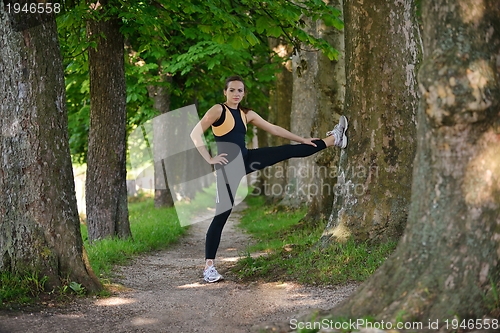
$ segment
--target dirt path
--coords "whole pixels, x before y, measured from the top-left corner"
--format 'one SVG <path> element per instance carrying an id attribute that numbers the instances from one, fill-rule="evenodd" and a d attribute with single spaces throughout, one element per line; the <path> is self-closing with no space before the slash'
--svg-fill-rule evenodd
<path id="1" fill-rule="evenodd" d="M 237 282 L 228 270 L 234 262 L 244 251 L 250 239 L 234 226 L 240 216 L 238 210 L 233 213 L 224 230 L 216 264 L 219 271 L 226 278 L 224 282 L 211 284 L 203 283 L 202 276 L 204 249 L 204 237 L 209 221 L 192 225 L 187 236 L 183 237 L 180 242 L 169 249 L 137 258 L 131 266 L 119 267 L 118 272 L 119 278 L 115 282 L 124 286 L 123 290 L 106 299 L 83 299 L 73 303 L 64 309 L 48 308 L 36 313 L 18 313 L 0 312 L 0 333 L 18 333 L 97 332 L 170 332 L 174 333 L 209 332 L 235 333 L 244 332 L 255 332 L 267 323 L 276 322 L 288 323 L 300 313 L 314 309 L 328 309 L 346 297 L 355 289 L 355 285 L 336 288 L 305 287 L 291 283 L 258 283 L 242 284 Z"/>

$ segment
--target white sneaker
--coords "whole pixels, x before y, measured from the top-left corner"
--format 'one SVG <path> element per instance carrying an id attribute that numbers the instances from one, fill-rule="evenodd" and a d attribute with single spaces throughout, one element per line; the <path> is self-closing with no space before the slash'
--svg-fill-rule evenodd
<path id="1" fill-rule="evenodd" d="M 346 117 L 342 115 L 340 118 L 339 123 L 335 126 L 333 130 L 326 133 L 327 136 L 333 135 L 335 139 L 335 143 L 334 145 L 339 147 L 344 149 L 347 145 L 347 141 L 348 143 L 347 137 L 345 133 L 348 127 L 348 122 Z"/>
<path id="2" fill-rule="evenodd" d="M 216 282 L 223 279 L 222 275 L 219 274 L 213 265 L 212 265 L 205 269 L 204 272 L 204 281 L 211 283 Z"/>

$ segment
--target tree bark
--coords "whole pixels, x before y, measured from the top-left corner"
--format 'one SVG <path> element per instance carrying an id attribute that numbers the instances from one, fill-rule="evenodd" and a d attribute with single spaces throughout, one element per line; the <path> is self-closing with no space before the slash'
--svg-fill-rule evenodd
<path id="1" fill-rule="evenodd" d="M 54 15 L 49 14 L 35 15 L 6 13 L 3 1 L 0 1 L 0 153 L 0 262 L 0 270 L 16 273 L 35 273 L 48 277 L 47 288 L 61 286 L 63 280 L 76 281 L 92 292 L 102 288 L 88 263 L 81 236 L 69 146 L 64 74 Z"/>
<path id="2" fill-rule="evenodd" d="M 172 195 L 167 183 L 165 161 L 154 162 L 154 175 L 155 181 L 154 204 L 156 208 L 167 207 L 173 207 L 174 203 Z M 162 114 L 166 113 L 170 111 L 170 94 L 167 87 L 163 85 L 157 85 L 153 86 L 149 86 L 148 89 L 149 96 L 154 100 L 154 108 Z M 154 138 L 159 140 L 153 144 L 155 150 L 167 149 L 164 140 L 168 138 L 169 133 L 164 132 L 165 127 L 160 127 L 154 129 Z M 160 69 L 161 82 L 171 82 L 172 80 L 171 76 L 161 74 L 161 66 Z M 166 155 L 159 152 L 159 154 Z"/>
<path id="3" fill-rule="evenodd" d="M 344 112 L 345 90 L 346 85 L 345 64 L 345 49 L 344 32 L 332 27 L 327 27 L 320 23 L 318 29 L 319 36 L 326 40 L 340 52 L 339 60 L 333 61 L 321 53 L 318 57 L 318 73 L 316 79 L 318 83 L 318 105 L 317 116 L 313 121 L 313 129 L 312 136 L 323 138 L 327 131 L 331 131 Z M 312 195 L 308 202 L 308 211 L 304 219 L 310 221 L 326 220 L 330 216 L 337 178 L 337 173 L 340 155 L 337 148 L 331 148 L 321 152 L 315 157 L 312 171 L 313 177 L 310 184 Z M 328 5 L 342 10 L 343 0 L 329 0 Z"/>
<path id="4" fill-rule="evenodd" d="M 89 241 L 112 237 L 126 238 L 131 237 L 130 227 L 128 217 L 126 175 L 126 89 L 124 67 L 124 40 L 120 30 L 120 22 L 118 18 L 112 17 L 98 21 L 92 20 L 87 21 L 87 33 L 89 38 L 96 42 L 96 46 L 89 49 L 90 92 L 91 98 L 86 187 L 86 206 Z M 108 0 L 98 2 L 96 10 L 108 7 Z"/>
<path id="5" fill-rule="evenodd" d="M 497 0 L 467 1 L 427 0 L 422 3 L 425 60 L 419 73 L 419 84 L 422 95 L 418 114 L 417 151 L 414 165 L 412 195 L 407 228 L 395 252 L 373 276 L 345 303 L 334 312 L 355 317 L 369 314 L 381 319 L 394 320 L 399 316 L 402 320 L 439 321 L 443 325 L 445 319 L 482 319 L 485 314 L 498 319 L 500 312 L 494 286 L 497 291 L 500 284 L 500 91 L 498 80 L 500 73 L 500 11 Z"/>
<path id="6" fill-rule="evenodd" d="M 268 118 L 269 122 L 285 128 L 290 128 L 290 118 L 291 110 L 293 81 L 291 60 L 287 60 L 281 65 L 281 70 L 276 72 L 276 80 L 274 88 L 270 90 L 269 116 Z M 288 161 L 283 161 L 267 168 L 259 172 L 261 185 L 257 193 L 264 195 L 268 201 L 274 202 L 283 198 L 286 184 L 286 172 Z M 269 45 L 272 50 L 282 57 L 287 58 L 291 55 L 291 48 L 284 40 L 273 38 L 269 38 Z M 286 144 L 290 142 L 282 138 L 273 136 L 261 130 L 258 130 L 259 143 L 265 146 L 276 146 Z"/>
<path id="7" fill-rule="evenodd" d="M 345 91 L 345 63 L 343 57 L 336 61 L 331 61 L 323 54 L 314 50 L 308 50 L 305 45 L 303 50 L 298 51 L 293 57 L 293 93 L 291 123 L 291 131 L 305 137 L 325 137 L 325 133 L 333 128 L 342 113 Z M 309 208 L 305 219 L 312 221 L 327 218 L 331 212 L 331 206 L 336 178 L 335 167 L 338 162 L 338 155 L 336 150 L 328 149 L 313 156 L 305 158 L 290 160 L 288 164 L 288 181 L 286 195 L 281 204 L 292 207 L 297 207 L 306 203 Z M 321 21 L 309 22 L 309 32 L 317 37 L 326 39 L 343 53 L 343 33 L 332 27 L 326 27 Z M 340 6 L 342 1 L 327 1 L 330 6 Z"/>
<path id="8" fill-rule="evenodd" d="M 313 137 L 313 128 L 314 120 L 318 114 L 318 96 L 317 92 L 320 87 L 316 80 L 319 72 L 318 63 L 319 52 L 304 50 L 298 50 L 292 55 L 293 79 L 292 106 L 291 112 L 290 131 L 302 137 Z M 287 169 L 287 182 L 285 195 L 280 204 L 289 207 L 296 208 L 308 202 L 311 198 L 309 187 L 315 177 L 312 173 L 315 156 L 310 156 L 305 158 L 295 159 L 289 159 Z M 313 22 L 309 19 L 305 19 L 308 25 L 308 32 L 313 33 L 317 36 L 317 22 Z"/>
<path id="9" fill-rule="evenodd" d="M 418 98 L 416 78 L 416 67 L 421 53 L 419 32 L 415 20 L 413 1 L 344 1 L 344 10 L 346 46 L 346 89 L 345 114 L 349 120 L 348 135 L 349 145 L 341 153 L 332 212 L 326 229 L 322 238 L 322 242 L 343 241 L 351 237 L 358 241 L 369 240 L 375 242 L 387 239 L 398 239 L 404 230 L 410 201 L 411 175 L 407 172 L 412 166 L 415 150 L 415 114 Z"/>

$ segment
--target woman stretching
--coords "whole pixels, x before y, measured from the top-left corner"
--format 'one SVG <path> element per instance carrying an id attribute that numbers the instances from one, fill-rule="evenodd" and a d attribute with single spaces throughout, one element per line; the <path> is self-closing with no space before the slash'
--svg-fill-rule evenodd
<path id="1" fill-rule="evenodd" d="M 244 175 L 290 158 L 303 157 L 309 156 L 331 146 L 343 148 L 347 147 L 347 138 L 345 134 L 348 124 L 345 116 L 341 116 L 339 122 L 332 131 L 329 131 L 325 139 L 309 138 L 303 138 L 290 132 L 283 128 L 269 123 L 252 110 L 240 106 L 241 101 L 245 94 L 245 84 L 240 76 L 231 76 L 226 81 L 224 92 L 226 99 L 225 104 L 218 104 L 211 107 L 191 132 L 191 138 L 203 158 L 216 169 L 216 182 L 217 188 L 216 213 L 206 234 L 204 281 L 209 282 L 215 282 L 223 279 L 214 267 L 214 263 L 223 228 L 230 214 L 234 204 L 234 196 L 240 181 Z M 273 135 L 301 143 L 300 144 L 252 149 L 246 149 L 245 138 L 248 122 Z M 205 146 L 202 138 L 203 133 L 211 126 L 217 146 L 218 155 L 212 157 Z"/>

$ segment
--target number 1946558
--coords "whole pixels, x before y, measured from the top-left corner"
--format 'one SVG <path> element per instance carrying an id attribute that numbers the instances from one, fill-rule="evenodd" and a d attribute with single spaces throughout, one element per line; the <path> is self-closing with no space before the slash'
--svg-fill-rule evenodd
<path id="1" fill-rule="evenodd" d="M 34 13 L 44 14 L 59 13 L 61 10 L 61 5 L 58 3 L 40 3 L 22 4 L 13 2 L 15 3 L 9 3 L 5 6 L 8 13 L 12 13 L 19 14 L 17 13 L 36 14 Z"/>

